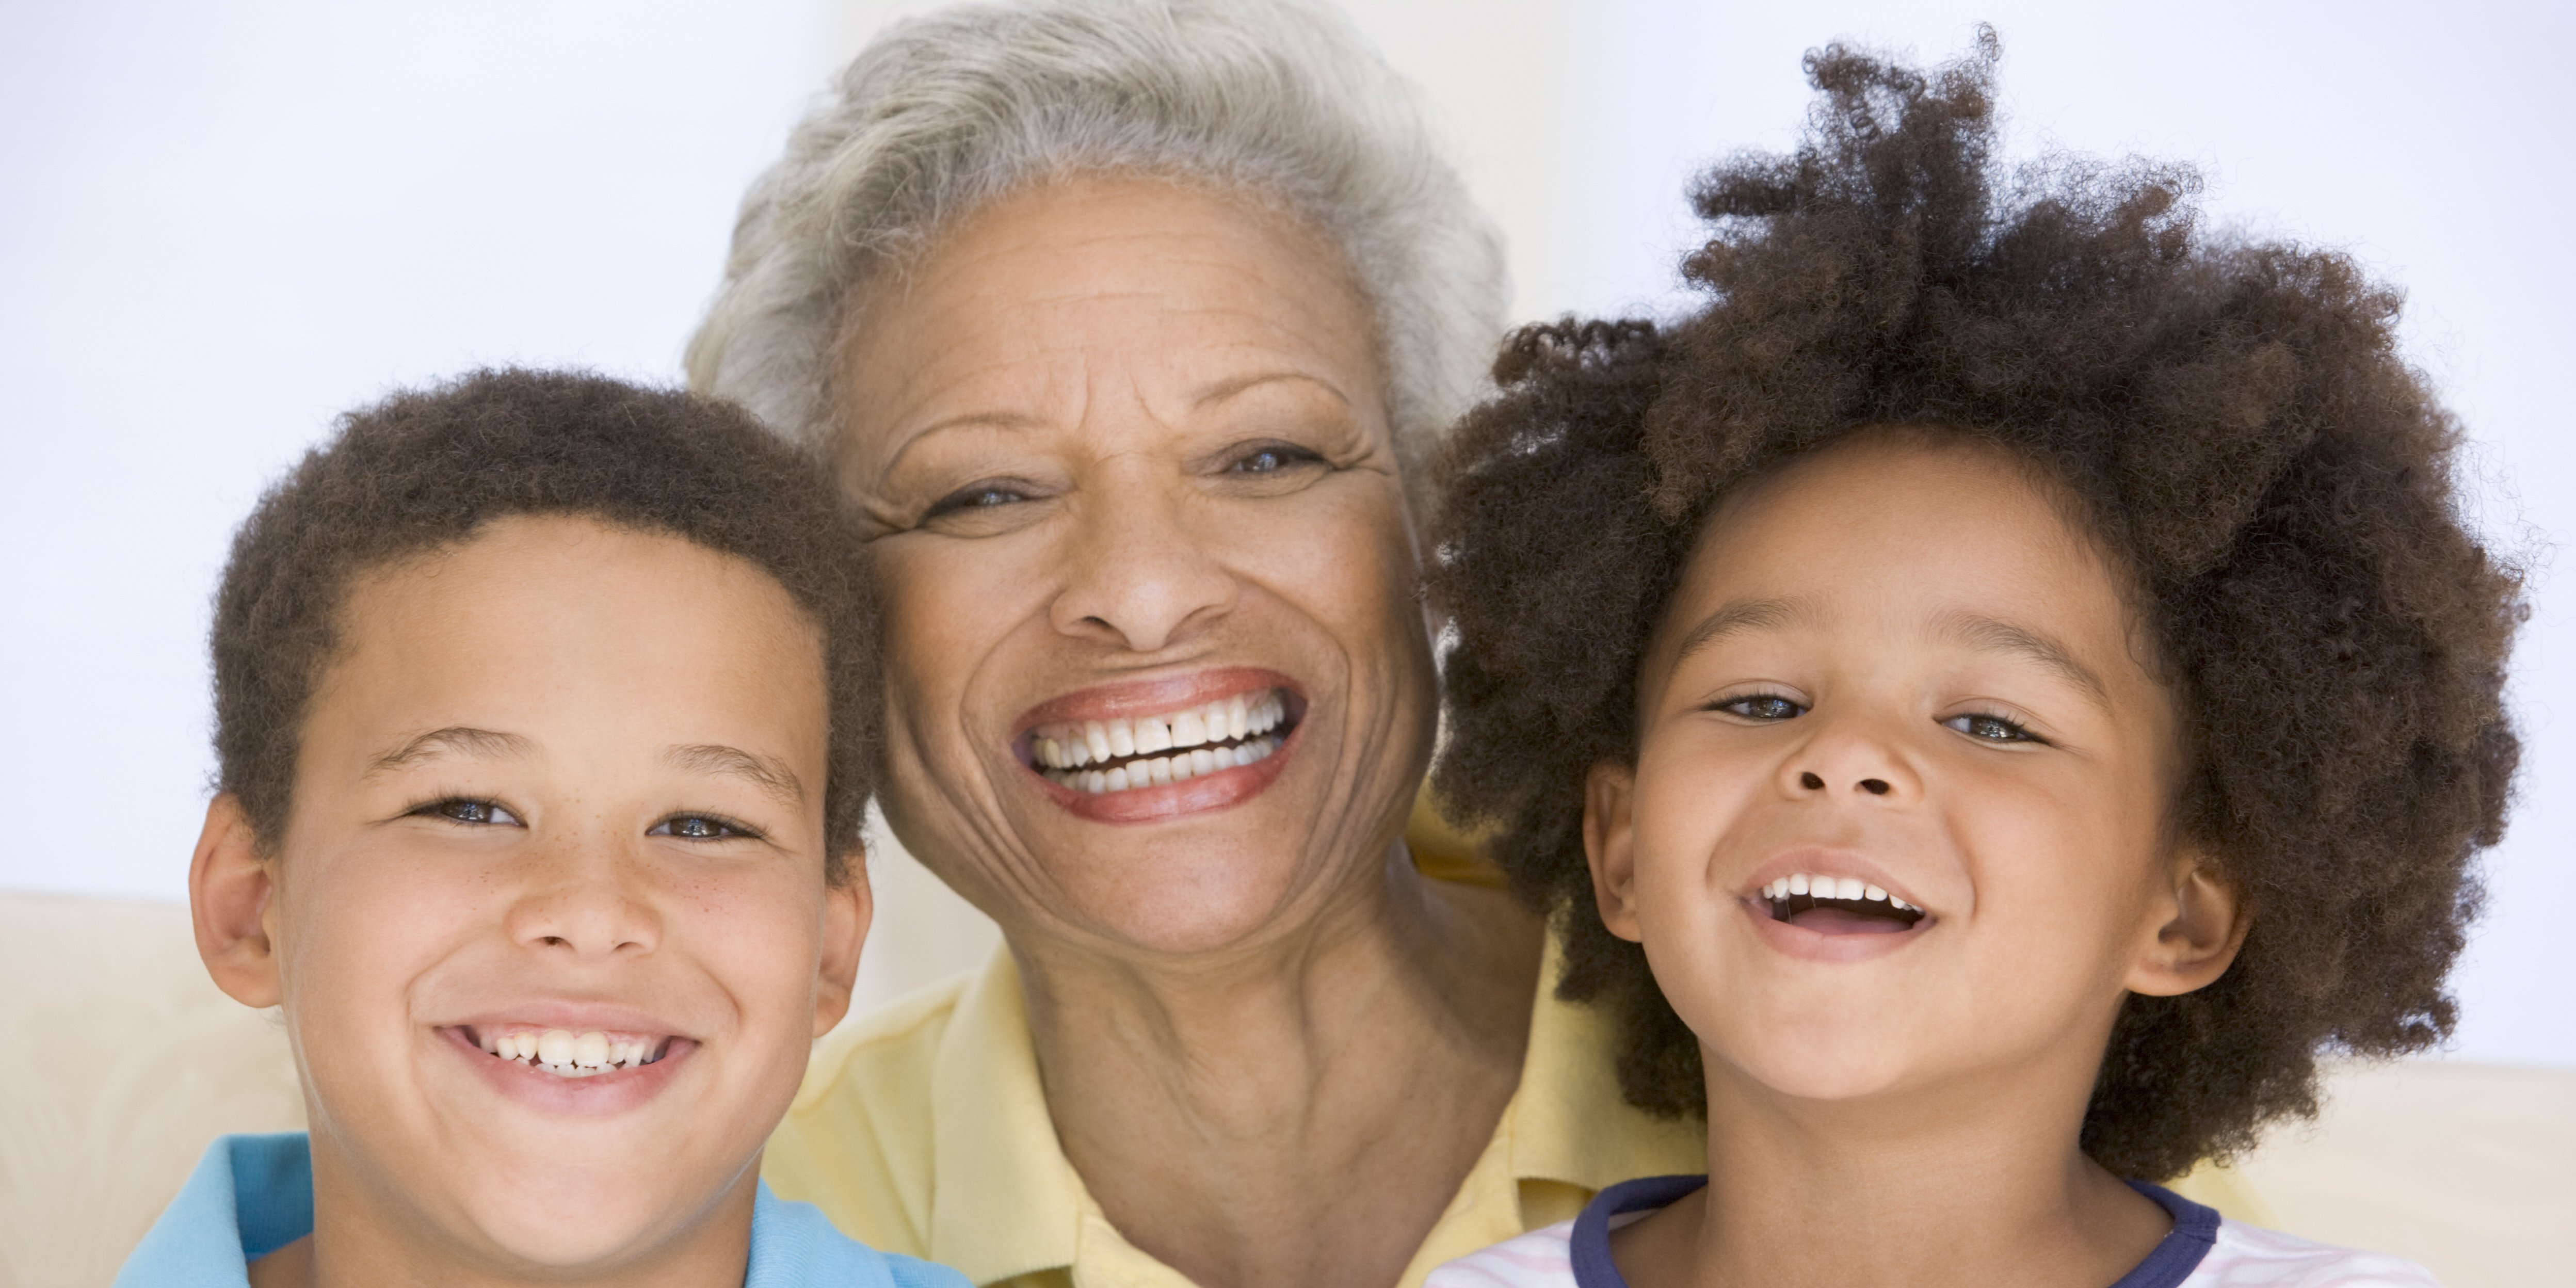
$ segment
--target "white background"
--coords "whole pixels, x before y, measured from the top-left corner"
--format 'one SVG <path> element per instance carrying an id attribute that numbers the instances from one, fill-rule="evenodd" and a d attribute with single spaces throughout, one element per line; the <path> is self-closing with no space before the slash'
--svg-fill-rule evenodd
<path id="1" fill-rule="evenodd" d="M 868 1 L 373 4 L 0 0 L 0 778 L 9 789 L 0 888 L 176 899 L 205 795 L 205 607 L 233 523 L 339 410 L 481 362 L 573 364 L 665 382 L 717 276 L 736 200 L 822 79 L 896 7 Z M 1512 236 L 1516 316 L 1679 307 L 1671 265 L 1691 236 L 1680 193 L 1693 170 L 1731 149 L 1786 145 L 1807 103 L 1800 52 L 1842 34 L 1949 56 L 1987 19 L 2005 36 L 2004 96 L 2018 153 L 2053 147 L 2190 159 L 2205 168 L 2221 223 L 2345 248 L 2410 290 L 2407 344 L 2473 431 L 2480 522 L 2534 569 L 2534 618 L 2517 659 L 2516 704 L 2528 743 L 2521 799 L 2509 841 L 2488 860 L 2491 909 L 2457 981 L 2465 1012 L 2457 1058 L 2576 1066 L 2563 922 L 2576 910 L 2576 808 L 2550 787 L 2576 767 L 2576 591 L 2549 563 L 2576 527 L 2576 459 L 2561 431 L 2576 274 L 2568 238 L 2576 128 L 2561 91 L 2576 21 L 2567 5 L 2178 4 L 2155 7 L 1835 1 L 1795 6 L 1646 0 L 1378 0 L 1355 10 L 1363 28 L 1428 90 L 1474 186 Z M 883 991 L 979 954 L 989 938 L 907 868 L 890 872 L 870 970 Z"/>

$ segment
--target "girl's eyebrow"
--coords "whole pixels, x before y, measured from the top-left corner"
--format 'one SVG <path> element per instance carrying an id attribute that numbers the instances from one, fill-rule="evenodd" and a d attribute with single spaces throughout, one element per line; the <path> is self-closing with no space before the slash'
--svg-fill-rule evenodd
<path id="1" fill-rule="evenodd" d="M 1672 665 L 1678 667 L 1698 651 L 1734 634 L 1754 629 L 1773 629 L 1796 624 L 1813 624 L 1822 616 L 1814 600 L 1796 597 L 1769 597 L 1730 601 L 1700 620 L 1682 640 L 1676 650 Z"/>
<path id="2" fill-rule="evenodd" d="M 2095 672 L 2083 665 L 2063 643 L 2043 632 L 1985 615 L 1956 610 L 1941 615 L 1935 633 L 1976 650 L 2022 657 L 2059 674 L 2107 712 L 2111 708 L 2107 687 Z"/>

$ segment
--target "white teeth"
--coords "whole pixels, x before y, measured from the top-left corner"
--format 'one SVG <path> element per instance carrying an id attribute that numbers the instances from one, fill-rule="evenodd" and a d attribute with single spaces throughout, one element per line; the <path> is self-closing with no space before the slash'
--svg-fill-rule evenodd
<path id="1" fill-rule="evenodd" d="M 1172 730 L 1173 746 L 1180 748 L 1197 747 L 1208 740 L 1204 719 L 1201 712 L 1193 710 L 1180 713 L 1174 720 Z"/>
<path id="2" fill-rule="evenodd" d="M 1139 753 L 1150 754 L 1169 750 L 1173 745 L 1173 737 L 1169 726 L 1161 720 L 1149 719 L 1136 722 L 1134 734 L 1135 749 Z"/>
<path id="3" fill-rule="evenodd" d="M 1854 878 L 1798 873 L 1776 879 L 1762 887 L 1761 894 L 1765 899 L 1776 901 L 1802 895 L 1811 895 L 1819 899 L 1884 902 L 1897 910 L 1922 913 L 1923 909 L 1891 894 L 1885 888 Z"/>
<path id="4" fill-rule="evenodd" d="M 1282 739 L 1269 734 L 1285 721 L 1285 696 L 1277 690 L 1235 695 L 1159 718 L 1099 721 L 1047 726 L 1030 737 L 1030 755 L 1040 773 L 1061 786 L 1093 794 L 1163 785 L 1261 761 L 1277 751 Z M 1115 768 L 1105 768 L 1110 760 L 1123 762 Z"/>
<path id="5" fill-rule="evenodd" d="M 1110 755 L 1120 757 L 1134 755 L 1137 751 L 1129 721 L 1115 720 L 1107 723 L 1107 747 Z"/>
<path id="6" fill-rule="evenodd" d="M 1143 763 L 1151 785 L 1166 785 L 1173 781 L 1171 762 L 1168 758 L 1156 758 Z M 1131 786 L 1134 781 L 1131 774 Z"/>
<path id="7" fill-rule="evenodd" d="M 517 1061 L 564 1077 L 586 1077 L 649 1064 L 659 1043 L 649 1040 L 630 1040 L 595 1030 L 576 1033 L 558 1029 L 512 1033 L 478 1033 L 477 1042 L 485 1051 L 501 1059 Z"/>
<path id="8" fill-rule="evenodd" d="M 571 1033 L 558 1029 L 550 1029 L 541 1034 L 537 1042 L 537 1059 L 548 1064 L 567 1064 L 572 1062 L 575 1038 Z"/>
<path id="9" fill-rule="evenodd" d="M 1105 772 L 1105 789 L 1109 791 L 1124 791 L 1130 786 L 1130 775 L 1125 767 L 1116 767 Z"/>
<path id="10" fill-rule="evenodd" d="M 1229 700 L 1226 706 L 1227 726 L 1230 739 L 1242 739 L 1249 733 L 1249 716 L 1246 698 L 1240 694 Z"/>
<path id="11" fill-rule="evenodd" d="M 603 1068 L 609 1063 L 609 1044 L 604 1034 L 597 1031 L 587 1031 L 574 1038 L 572 1062 L 584 1068 Z"/>
<path id="12" fill-rule="evenodd" d="M 1216 768 L 1212 752 L 1202 747 L 1193 749 L 1189 754 L 1189 759 L 1192 769 L 1193 776 L 1201 776 L 1214 772 Z"/>
<path id="13" fill-rule="evenodd" d="M 1085 724 L 1082 731 L 1083 740 L 1091 754 L 1091 759 L 1097 761 L 1110 759 L 1111 751 L 1105 728 L 1101 722 L 1093 721 Z"/>
<path id="14" fill-rule="evenodd" d="M 1211 759 L 1217 769 L 1227 769 L 1235 767 L 1237 763 L 1236 752 L 1232 747 L 1220 746 L 1210 752 Z"/>

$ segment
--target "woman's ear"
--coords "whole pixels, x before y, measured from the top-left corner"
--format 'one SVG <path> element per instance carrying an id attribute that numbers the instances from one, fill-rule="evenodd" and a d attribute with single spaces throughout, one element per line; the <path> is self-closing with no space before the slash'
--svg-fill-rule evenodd
<path id="1" fill-rule="evenodd" d="M 1618 764 L 1597 764 L 1587 773 L 1583 833 L 1597 904 L 1603 923 L 1614 935 L 1633 942 L 1642 940 L 1633 900 L 1633 833 L 1634 769 Z"/>
<path id="2" fill-rule="evenodd" d="M 851 1005 L 863 945 L 872 921 L 873 901 L 864 847 L 854 847 L 844 858 L 847 876 L 837 885 L 827 882 L 824 893 L 822 938 L 816 996 L 813 1036 L 820 1039 L 846 1015 Z"/>
<path id="3" fill-rule="evenodd" d="M 192 856 L 189 885 L 193 929 L 201 958 L 217 986 L 236 1000 L 258 1009 L 278 1005 L 282 999 L 274 913 L 275 874 L 271 862 L 260 855 L 256 837 L 237 795 L 220 792 L 209 804 L 203 829 Z"/>
<path id="4" fill-rule="evenodd" d="M 2149 932 L 2125 982 L 2129 991 L 2150 996 L 2171 996 L 2192 992 L 2217 980 L 2232 963 L 2249 931 L 2253 917 L 2238 888 L 2218 872 L 2198 846 L 2186 846 L 2176 855 L 2167 885 L 2159 889 L 2151 906 Z"/>

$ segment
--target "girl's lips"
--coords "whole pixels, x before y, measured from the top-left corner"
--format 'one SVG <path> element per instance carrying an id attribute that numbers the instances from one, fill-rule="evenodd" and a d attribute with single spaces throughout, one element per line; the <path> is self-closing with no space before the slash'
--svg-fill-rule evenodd
<path id="1" fill-rule="evenodd" d="M 689 1038 L 671 1037 L 661 1057 L 649 1064 L 581 1077 L 564 1077 L 530 1065 L 488 1053 L 475 1043 L 465 1026 L 446 1026 L 435 1031 L 446 1050 L 466 1061 L 479 1078 L 509 1100 L 549 1114 L 604 1118 L 636 1109 L 657 1097 L 688 1063 L 700 1044 Z"/>
<path id="2" fill-rule="evenodd" d="M 1871 961 L 1903 950 L 1923 937 L 1936 922 L 1929 917 L 1900 929 L 1847 927 L 1828 921 L 1823 929 L 1775 919 L 1771 903 L 1757 893 L 1737 899 L 1740 910 L 1753 924 L 1753 934 L 1766 945 L 1792 957 L 1821 962 L 1842 963 Z M 1853 921 L 1873 920 L 1854 916 Z"/>

